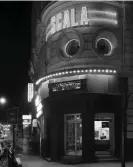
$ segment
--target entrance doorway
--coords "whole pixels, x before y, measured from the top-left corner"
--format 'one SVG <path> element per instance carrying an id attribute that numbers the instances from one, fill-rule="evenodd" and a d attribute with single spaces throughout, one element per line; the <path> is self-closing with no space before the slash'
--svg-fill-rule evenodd
<path id="1" fill-rule="evenodd" d="M 82 155 L 82 123 L 81 114 L 65 114 L 64 117 L 64 141 L 65 155 Z"/>
<path id="2" fill-rule="evenodd" d="M 96 114 L 95 115 L 94 125 L 95 139 L 95 150 L 96 154 L 107 154 L 114 155 L 115 151 L 115 140 L 114 123 L 114 114 L 110 113 L 98 113 Z"/>

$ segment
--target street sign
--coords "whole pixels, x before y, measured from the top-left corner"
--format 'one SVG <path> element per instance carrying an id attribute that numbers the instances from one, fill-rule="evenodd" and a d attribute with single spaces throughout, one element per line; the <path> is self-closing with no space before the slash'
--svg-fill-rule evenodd
<path id="1" fill-rule="evenodd" d="M 17 124 L 17 113 L 18 115 L 17 111 L 18 113 L 18 108 L 17 107 L 15 108 L 8 109 L 8 124 L 12 124 L 13 125 Z"/>

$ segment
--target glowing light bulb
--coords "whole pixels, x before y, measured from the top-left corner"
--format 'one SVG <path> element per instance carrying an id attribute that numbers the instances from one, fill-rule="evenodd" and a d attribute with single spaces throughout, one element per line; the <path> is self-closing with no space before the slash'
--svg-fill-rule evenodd
<path id="1" fill-rule="evenodd" d="M 91 69 L 88 71 L 92 72 L 92 69 Z"/>
<path id="2" fill-rule="evenodd" d="M 7 103 L 6 102 L 6 99 L 3 97 L 0 98 L 0 103 L 3 104 Z"/>
<path id="3" fill-rule="evenodd" d="M 104 72 L 104 70 L 101 71 Z"/>
<path id="4" fill-rule="evenodd" d="M 108 71 L 110 70 L 106 70 L 106 73 L 110 72 Z"/>
<path id="5" fill-rule="evenodd" d="M 99 70 L 98 68 L 98 72 L 101 72 L 100 68 Z"/>
<path id="6" fill-rule="evenodd" d="M 96 69 L 95 69 L 92 71 L 96 72 Z"/>

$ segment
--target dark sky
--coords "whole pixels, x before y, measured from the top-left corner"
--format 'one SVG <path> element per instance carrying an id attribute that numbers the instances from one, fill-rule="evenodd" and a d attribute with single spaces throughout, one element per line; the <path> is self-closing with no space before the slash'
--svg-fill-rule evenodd
<path id="1" fill-rule="evenodd" d="M 0 2 L 0 96 L 4 95 L 10 102 L 10 103 L 14 103 L 17 104 L 22 97 L 21 96 L 22 93 L 25 89 L 29 80 L 28 72 L 29 64 L 29 60 L 31 56 L 31 17 L 30 19 L 31 13 L 31 2 L 21 2 L 17 1 L 19 2 Z"/>

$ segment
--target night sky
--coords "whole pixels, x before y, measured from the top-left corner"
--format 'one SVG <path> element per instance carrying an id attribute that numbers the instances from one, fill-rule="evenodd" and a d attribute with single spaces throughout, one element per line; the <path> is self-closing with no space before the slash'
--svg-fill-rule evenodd
<path id="1" fill-rule="evenodd" d="M 23 91 L 26 90 L 27 84 L 30 81 L 28 76 L 29 62 L 31 55 L 31 2 L 21 2 L 17 1 L 19 2 L 0 2 L 0 22 L 1 20 L 0 27 L 0 80 L 0 96 L 5 96 L 10 104 L 13 105 L 18 105 L 19 102 L 22 97 Z"/>

